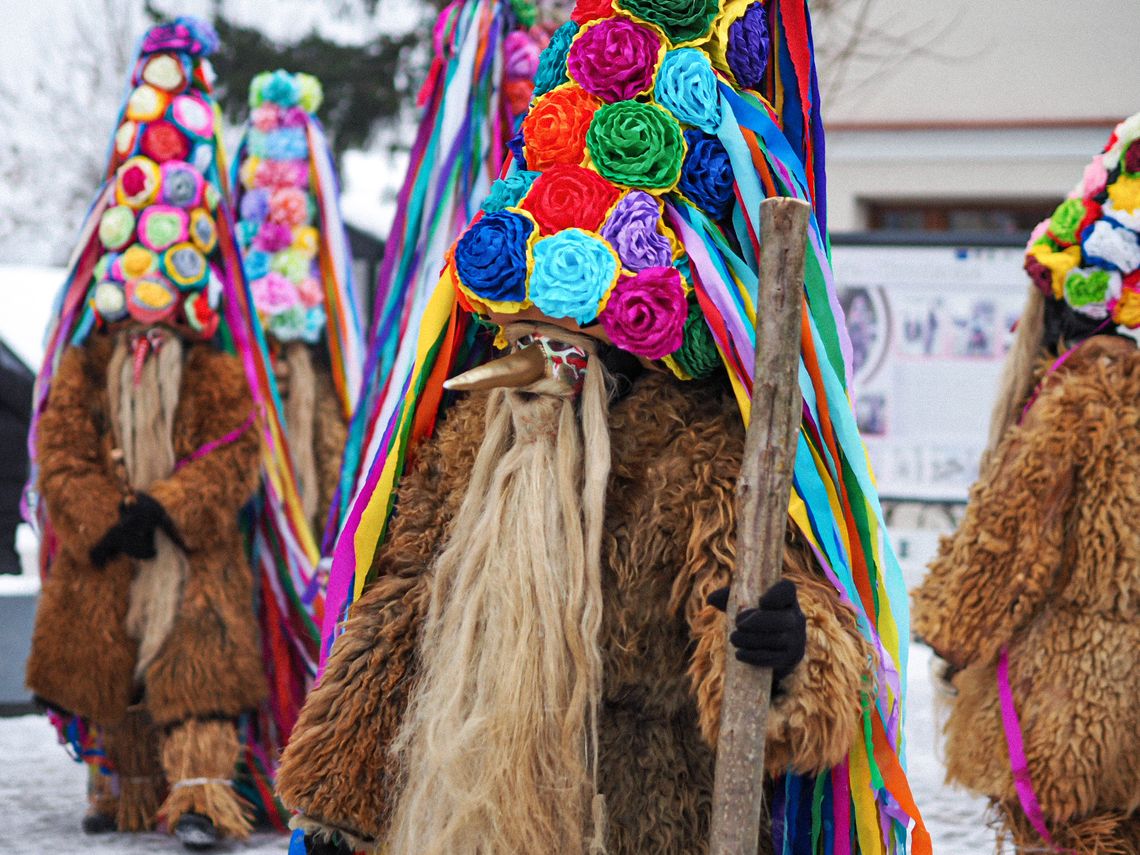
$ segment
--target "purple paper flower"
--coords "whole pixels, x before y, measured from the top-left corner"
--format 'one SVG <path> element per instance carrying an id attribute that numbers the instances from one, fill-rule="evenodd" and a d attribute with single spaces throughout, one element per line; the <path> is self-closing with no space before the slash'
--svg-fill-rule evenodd
<path id="1" fill-rule="evenodd" d="M 730 26 L 726 57 L 729 68 L 741 87 L 749 89 L 760 89 L 768 63 L 770 40 L 765 8 L 762 2 L 757 0 Z"/>
<path id="2" fill-rule="evenodd" d="M 216 32 L 212 26 L 204 20 L 191 16 L 181 16 L 171 22 L 151 27 L 145 35 L 140 51 L 143 55 L 163 51 L 171 51 L 187 53 L 196 56 L 208 56 L 215 52 L 219 45 L 219 40 Z"/>
<path id="3" fill-rule="evenodd" d="M 644 191 L 634 190 L 626 194 L 617 204 L 601 230 L 602 237 L 614 247 L 625 269 L 636 272 L 651 267 L 665 267 L 671 263 L 672 249 L 670 242 L 659 230 L 660 210 L 654 198 Z"/>
<path id="4" fill-rule="evenodd" d="M 259 223 L 265 220 L 269 212 L 269 192 L 263 188 L 256 188 L 243 194 L 240 205 L 240 219 L 244 221 L 253 221 Z"/>
<path id="5" fill-rule="evenodd" d="M 524 30 L 514 30 L 507 35 L 504 41 L 504 70 L 508 79 L 533 79 L 537 71 L 540 51 L 536 43 Z"/>
<path id="6" fill-rule="evenodd" d="M 292 231 L 289 226 L 281 223 L 266 221 L 261 226 L 253 242 L 254 248 L 270 253 L 274 253 L 292 245 Z"/>
<path id="7" fill-rule="evenodd" d="M 672 353 L 681 347 L 685 322 L 688 316 L 688 304 L 679 272 L 671 267 L 655 267 L 641 271 L 635 276 L 623 277 L 613 290 L 599 319 L 603 328 L 614 345 L 633 354 L 649 359 L 659 359 Z"/>
<path id="8" fill-rule="evenodd" d="M 610 103 L 632 99 L 651 88 L 660 57 L 661 39 L 651 28 L 620 17 L 613 17 L 596 22 L 581 32 L 570 47 L 567 62 L 569 76 L 587 91 Z"/>

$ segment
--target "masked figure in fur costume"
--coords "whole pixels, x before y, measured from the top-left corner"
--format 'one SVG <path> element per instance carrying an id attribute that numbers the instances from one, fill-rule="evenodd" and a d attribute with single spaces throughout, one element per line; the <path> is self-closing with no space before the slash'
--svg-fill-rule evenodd
<path id="1" fill-rule="evenodd" d="M 360 385 L 361 338 L 350 272 L 348 246 L 336 201 L 338 193 L 327 143 L 315 115 L 324 95 L 316 77 L 279 71 L 259 73 L 252 81 L 249 100 L 251 116 L 238 152 L 234 179 L 241 219 L 237 227 L 245 266 L 259 320 L 266 332 L 304 514 L 317 534 L 323 529 L 336 486 L 347 433 L 347 421 Z"/>
<path id="2" fill-rule="evenodd" d="M 1140 647 L 1140 543 L 1133 520 L 1140 505 L 1140 470 L 1135 451 L 1140 434 L 1135 402 L 1140 394 L 1140 356 L 1132 340 L 1116 334 L 1117 326 L 1140 327 L 1140 118 L 1137 114 L 1117 127 L 1104 153 L 1095 158 L 1080 185 L 1033 234 L 1025 265 L 1034 283 L 1007 366 L 983 471 L 958 532 L 944 543 L 915 599 L 915 632 L 947 662 L 955 696 L 946 729 L 948 778 L 990 798 L 999 812 L 1003 834 L 1026 852 L 1043 848 L 1084 853 L 1133 853 L 1140 850 L 1140 664 L 1135 653 Z M 1028 782 L 1016 787 L 1011 762 L 1028 770 Z"/>
<path id="3" fill-rule="evenodd" d="M 695 22 L 645 21 L 659 10 L 652 3 L 624 16 L 582 4 L 544 53 L 514 169 L 494 186 L 482 214 L 454 244 L 438 293 L 497 326 L 499 343 L 513 352 L 451 380 L 447 388 L 467 393 L 452 402 L 399 485 L 390 531 L 317 688 L 310 695 L 281 764 L 278 793 L 297 815 L 298 845 L 310 852 L 353 849 L 399 855 L 457 853 L 701 853 L 707 846 L 726 648 L 723 607 L 735 557 L 735 488 L 745 429 L 695 284 L 703 276 L 666 214 L 682 204 L 678 184 L 704 207 L 686 209 L 697 221 L 730 220 L 731 199 L 717 197 L 705 171 L 723 151 L 717 138 L 685 125 L 720 126 L 715 61 L 700 49 L 666 47 L 692 39 Z M 864 704 L 878 677 L 878 651 L 859 629 L 866 622 L 829 581 L 801 527 L 788 525 L 783 581 L 739 617 L 731 638 L 737 658 L 774 668 L 776 680 L 766 770 L 774 793 L 797 775 L 825 777 L 861 743 Z M 755 5 L 755 14 L 774 14 L 779 4 Z M 745 10 L 727 11 L 726 33 Z M 628 48 L 621 69 L 604 67 Z M 664 204 L 645 188 L 671 193 Z M 768 827 L 761 848 L 772 852 Z"/>
<path id="4" fill-rule="evenodd" d="M 208 55 L 217 43 L 212 30 L 190 18 L 148 31 L 142 45 L 117 135 L 110 175 L 94 210 L 92 228 L 66 292 L 39 387 L 46 399 L 35 429 L 38 488 L 47 527 L 58 545 L 42 590 L 27 673 L 28 687 L 55 713 L 99 733 L 108 764 L 95 779 L 87 832 L 150 830 L 161 818 L 191 848 L 207 847 L 221 835 L 244 837 L 251 828 L 246 806 L 232 788 L 240 747 L 234 719 L 261 704 L 266 692 L 253 600 L 253 580 L 243 552 L 237 514 L 258 486 L 259 453 L 253 400 L 239 359 L 216 348 L 223 270 L 217 223 L 228 214 L 220 207 Z"/>

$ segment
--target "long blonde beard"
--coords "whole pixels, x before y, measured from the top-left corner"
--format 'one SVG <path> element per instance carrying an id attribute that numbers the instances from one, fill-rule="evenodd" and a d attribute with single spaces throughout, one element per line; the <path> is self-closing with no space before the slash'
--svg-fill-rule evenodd
<path id="1" fill-rule="evenodd" d="M 591 357 L 578 415 L 573 399 L 498 390 L 490 396 L 485 436 L 448 544 L 434 566 L 432 602 L 421 643 L 421 675 L 394 749 L 402 755 L 403 784 L 396 803 L 389 846 L 390 855 L 496 855 L 604 852 L 601 797 L 596 795 L 597 717 L 602 671 L 599 637 L 602 614 L 600 555 L 605 494 L 610 465 L 605 382 L 600 361 Z"/>
<path id="2" fill-rule="evenodd" d="M 108 395 L 116 444 L 123 452 L 127 479 L 132 490 L 145 490 L 154 482 L 169 476 L 174 471 L 173 425 L 180 392 L 182 368 L 182 346 L 176 336 L 168 335 L 159 349 L 146 358 L 136 383 L 127 333 L 122 333 L 116 343 L 108 369 Z M 131 587 L 126 625 L 128 632 L 139 644 L 135 675 L 140 682 L 173 628 L 188 571 L 186 555 L 164 532 L 155 533 L 156 558 L 136 561 L 137 570 Z"/>

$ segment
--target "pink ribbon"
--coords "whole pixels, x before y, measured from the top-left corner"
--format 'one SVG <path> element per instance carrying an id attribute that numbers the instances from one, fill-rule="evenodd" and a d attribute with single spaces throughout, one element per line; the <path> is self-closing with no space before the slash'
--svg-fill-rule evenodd
<path id="1" fill-rule="evenodd" d="M 187 457 L 183 458 L 176 463 L 174 470 L 176 472 L 220 448 L 236 442 L 256 421 L 256 409 L 251 411 L 246 420 L 237 428 L 223 436 L 210 441 L 204 444 Z"/>

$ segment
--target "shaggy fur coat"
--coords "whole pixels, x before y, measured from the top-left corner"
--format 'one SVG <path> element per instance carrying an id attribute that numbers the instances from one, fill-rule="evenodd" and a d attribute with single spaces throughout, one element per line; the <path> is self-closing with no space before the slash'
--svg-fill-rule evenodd
<path id="1" fill-rule="evenodd" d="M 58 553 L 39 600 L 27 677 L 28 688 L 49 704 L 107 727 L 119 724 L 138 697 L 134 677 L 137 645 L 124 628 L 135 562 L 120 555 L 101 570 L 92 564 L 88 553 L 118 519 L 123 494 L 111 457 L 113 442 L 106 388 L 112 340 L 102 335 L 64 352 L 38 429 L 39 488 L 58 542 Z M 259 471 L 257 431 L 251 424 L 234 442 L 221 446 L 151 486 L 148 492 L 165 507 L 187 549 L 189 572 L 176 620 L 157 658 L 145 672 L 145 707 L 159 727 L 191 718 L 232 717 L 258 706 L 266 694 L 253 601 L 253 577 L 244 555 L 237 517 L 257 486 Z M 187 345 L 173 436 L 176 459 L 185 460 L 206 444 L 242 427 L 254 409 L 240 361 L 205 344 Z"/>
<path id="2" fill-rule="evenodd" d="M 1021 425 L 1009 429 L 973 491 L 959 531 L 944 541 L 924 583 L 914 595 L 914 631 L 954 668 L 956 696 L 946 729 L 947 777 L 997 802 L 1018 842 L 1033 841 L 1016 798 L 999 704 L 996 663 L 1001 647 L 1009 645 L 1010 678 L 1034 788 L 1058 844 L 1085 851 L 1140 852 L 1140 575 L 1140 353 L 1125 339 L 1098 337 L 1087 341 L 1056 374 L 1047 377 Z"/>
<path id="3" fill-rule="evenodd" d="M 601 639 L 604 661 L 604 687 L 600 721 L 599 785 L 609 812 L 608 851 L 614 855 L 692 855 L 706 851 L 717 731 L 724 672 L 724 615 L 706 604 L 707 595 L 730 582 L 734 560 L 735 484 L 743 449 L 743 431 L 735 404 L 720 388 L 653 375 L 642 377 L 610 411 L 612 458 L 602 562 L 605 607 Z M 378 578 L 355 605 L 321 682 L 308 699 L 279 769 L 278 792 L 287 806 L 301 813 L 301 827 L 341 831 L 353 844 L 374 848 L 387 832 L 398 769 L 389 750 L 417 677 L 417 639 L 427 610 L 431 586 L 427 571 L 461 502 L 473 459 L 482 439 L 486 397 L 480 393 L 456 404 L 401 484 L 390 539 L 377 557 Z M 857 630 L 854 613 L 843 606 L 802 545 L 789 534 L 785 574 L 796 582 L 808 627 L 807 655 L 775 702 L 769 724 L 768 773 L 818 771 L 842 761 L 859 729 L 861 682 L 871 674 L 872 654 Z"/>

